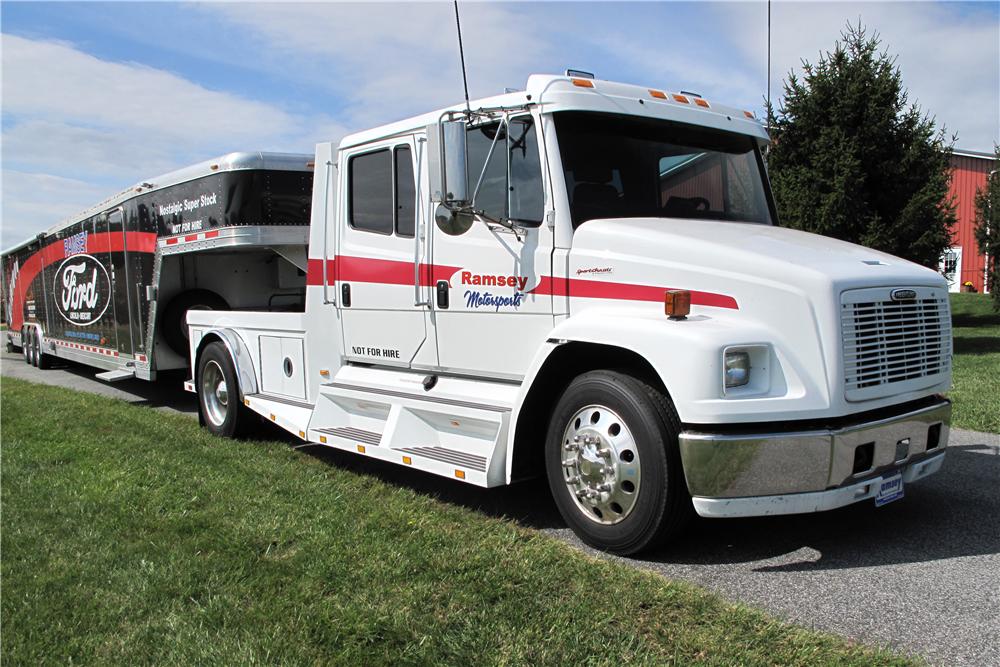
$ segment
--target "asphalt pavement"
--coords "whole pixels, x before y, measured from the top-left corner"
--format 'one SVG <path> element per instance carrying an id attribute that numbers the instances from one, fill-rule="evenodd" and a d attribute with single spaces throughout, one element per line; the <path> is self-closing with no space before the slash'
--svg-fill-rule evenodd
<path id="1" fill-rule="evenodd" d="M 499 489 L 485 490 L 319 447 L 309 449 L 315 457 L 495 516 L 504 516 L 563 540 L 597 556 L 704 586 L 731 600 L 744 602 L 801 625 L 830 631 L 867 644 L 886 646 L 902 653 L 921 656 L 934 665 L 1000 666 L 1000 435 L 952 429 L 945 463 L 938 474 L 905 488 L 905 499 L 877 509 L 870 502 L 820 514 L 752 519 L 697 520 L 674 545 L 640 559 L 622 559 L 594 552 L 579 542 L 560 518 L 542 479 Z M 94 379 L 95 370 L 70 364 L 43 372 L 25 365 L 19 355 L 3 354 L 0 362 L 2 375 L 108 395 L 153 408 L 195 416 L 196 399 L 181 388 L 181 374 L 153 383 L 133 380 L 109 384 Z"/>

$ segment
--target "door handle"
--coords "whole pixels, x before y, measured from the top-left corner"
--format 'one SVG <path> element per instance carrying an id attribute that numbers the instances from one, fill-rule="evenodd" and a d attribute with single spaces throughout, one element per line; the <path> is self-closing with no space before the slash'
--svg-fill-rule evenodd
<path id="1" fill-rule="evenodd" d="M 346 283 L 342 283 L 341 288 L 341 305 L 344 307 L 351 307 L 351 293 L 350 284 Z"/>
<path id="2" fill-rule="evenodd" d="M 439 280 L 436 284 L 437 307 L 440 309 L 448 309 L 449 305 L 449 298 L 450 286 L 448 281 L 443 280 Z"/>

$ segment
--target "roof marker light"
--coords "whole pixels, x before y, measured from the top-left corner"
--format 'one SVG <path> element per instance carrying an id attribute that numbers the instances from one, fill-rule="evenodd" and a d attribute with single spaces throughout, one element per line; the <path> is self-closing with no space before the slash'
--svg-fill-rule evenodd
<path id="1" fill-rule="evenodd" d="M 594 88 L 594 85 L 592 81 L 587 79 L 573 78 L 571 80 L 574 86 L 586 88 Z"/>
<path id="2" fill-rule="evenodd" d="M 744 112 L 743 112 L 746 117 L 750 119 L 754 119 L 754 115 L 752 112 L 744 110 Z"/>
<path id="3" fill-rule="evenodd" d="M 700 98 L 695 98 L 695 104 L 701 107 L 708 108 L 710 108 L 709 102 L 705 100 L 699 97 Z"/>
<path id="4" fill-rule="evenodd" d="M 688 104 L 689 102 L 688 98 L 683 95 L 675 94 L 673 94 L 672 97 L 674 101 L 682 103 Z"/>
<path id="5" fill-rule="evenodd" d="M 664 92 L 659 90 L 649 89 L 649 93 L 653 98 L 662 99 L 667 99 Z"/>

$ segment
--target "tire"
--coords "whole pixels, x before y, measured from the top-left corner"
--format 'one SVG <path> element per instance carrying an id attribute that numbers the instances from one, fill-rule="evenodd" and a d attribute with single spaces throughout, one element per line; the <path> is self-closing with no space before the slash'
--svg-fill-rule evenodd
<path id="1" fill-rule="evenodd" d="M 26 364 L 31 365 L 31 342 L 30 333 L 31 329 L 25 326 L 22 330 L 22 353 Z"/>
<path id="2" fill-rule="evenodd" d="M 36 328 L 32 327 L 31 330 L 31 357 L 30 361 L 31 365 L 37 368 L 39 364 L 40 348 L 40 343 Z"/>
<path id="3" fill-rule="evenodd" d="M 196 386 L 199 402 L 199 412 L 202 424 L 213 434 L 222 437 L 232 438 L 244 436 L 254 424 L 259 422 L 255 414 L 244 406 L 241 399 L 238 377 L 227 348 L 220 342 L 213 342 L 205 347 L 197 362 Z"/>
<path id="4" fill-rule="evenodd" d="M 36 354 L 35 365 L 41 370 L 47 370 L 51 368 L 51 363 L 52 357 L 44 352 L 42 345 L 41 337 L 36 335 Z"/>
<path id="5" fill-rule="evenodd" d="M 663 394 L 643 381 L 622 373 L 602 370 L 585 373 L 572 381 L 558 402 L 548 428 L 545 454 L 547 475 L 551 491 L 562 516 L 581 540 L 596 548 L 620 555 L 630 555 L 659 546 L 680 532 L 692 514 L 692 505 L 687 490 L 678 448 L 679 420 L 671 403 Z"/>
<path id="6" fill-rule="evenodd" d="M 165 341 L 172 350 L 183 357 L 187 357 L 189 353 L 189 342 L 186 321 L 186 315 L 189 310 L 229 310 L 229 305 L 223 298 L 211 291 L 200 289 L 196 289 L 179 294 L 172 299 L 164 310 L 162 332 Z"/>

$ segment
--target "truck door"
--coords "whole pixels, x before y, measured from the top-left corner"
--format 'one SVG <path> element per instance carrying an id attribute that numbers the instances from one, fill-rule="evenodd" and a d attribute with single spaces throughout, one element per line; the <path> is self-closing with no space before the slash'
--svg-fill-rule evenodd
<path id="1" fill-rule="evenodd" d="M 451 371 L 478 376 L 520 379 L 553 325 L 551 286 L 552 230 L 543 223 L 545 204 L 538 136 L 533 118 L 528 114 L 511 119 L 507 128 L 498 122 L 477 125 L 468 129 L 468 166 L 470 190 L 480 183 L 474 206 L 493 218 L 522 220 L 524 228 L 517 233 L 479 218 L 470 227 L 450 225 L 446 220 L 431 222 L 434 271 L 433 303 L 435 330 L 440 366 Z"/>
<path id="2" fill-rule="evenodd" d="M 341 159 L 341 191 L 346 195 L 340 199 L 340 236 L 334 268 L 337 306 L 342 320 L 345 354 L 348 360 L 379 365 L 404 367 L 435 365 L 437 360 L 433 341 L 428 342 L 429 309 L 425 300 L 417 297 L 420 263 L 415 256 L 414 230 L 417 213 L 417 144 L 410 137 L 371 144 L 345 151 Z"/>

